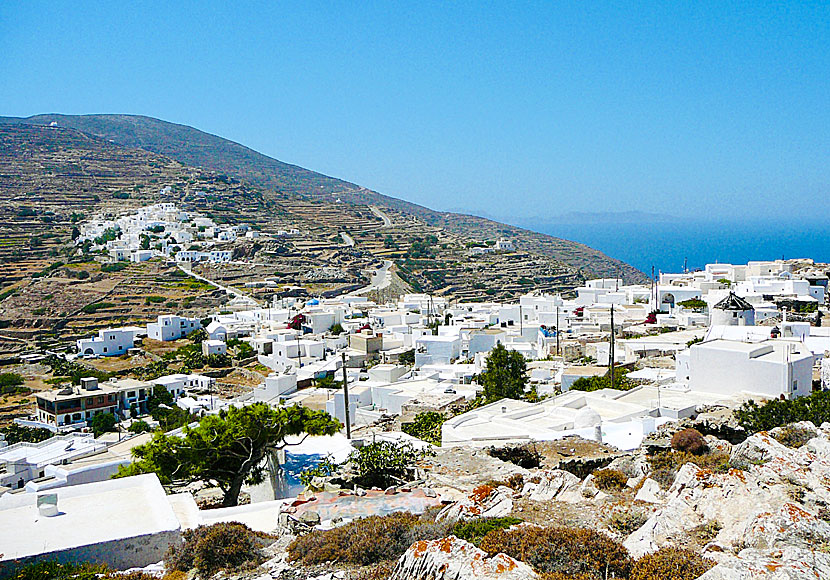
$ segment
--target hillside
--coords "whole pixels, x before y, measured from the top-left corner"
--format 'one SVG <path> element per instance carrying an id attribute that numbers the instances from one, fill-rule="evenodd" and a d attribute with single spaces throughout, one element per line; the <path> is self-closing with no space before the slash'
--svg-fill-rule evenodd
<path id="1" fill-rule="evenodd" d="M 210 169 L 239 179 L 253 186 L 287 195 L 315 196 L 330 202 L 333 196 L 350 203 L 374 205 L 414 216 L 429 225 L 475 241 L 484 241 L 506 237 L 511 238 L 519 249 L 567 264 L 587 277 L 598 276 L 604 277 L 621 276 L 629 282 L 642 282 L 646 277 L 633 267 L 582 244 L 557 238 L 475 216 L 435 211 L 419 205 L 375 192 L 350 183 L 270 158 L 240 144 L 185 126 L 143 116 L 121 115 L 88 115 L 80 116 L 48 114 L 24 118 L 0 117 L 0 123 L 48 125 L 54 123 L 105 139 L 126 147 L 138 147 L 176 160 L 185 165 Z"/>

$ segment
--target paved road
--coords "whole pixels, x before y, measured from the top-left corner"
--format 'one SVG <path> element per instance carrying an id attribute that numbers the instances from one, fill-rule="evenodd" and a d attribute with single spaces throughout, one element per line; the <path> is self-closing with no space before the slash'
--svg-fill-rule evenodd
<path id="1" fill-rule="evenodd" d="M 375 206 L 369 206 L 369 207 L 373 214 L 383 220 L 383 228 L 388 228 L 392 227 L 392 222 L 390 218 L 379 209 Z"/>
<path id="2" fill-rule="evenodd" d="M 382 267 L 378 268 L 372 276 L 369 285 L 354 292 L 351 294 L 359 295 L 368 293 L 372 291 L 385 289 L 391 285 L 392 279 L 392 274 L 391 269 L 393 262 L 386 259 Z"/>
<path id="3" fill-rule="evenodd" d="M 260 307 L 260 304 L 256 300 L 249 296 L 240 292 L 233 288 L 224 286 L 214 281 L 197 274 L 185 268 L 183 264 L 179 263 L 178 267 L 189 275 L 197 279 L 214 286 L 229 293 L 229 294 L 245 303 L 249 304 L 253 307 Z"/>

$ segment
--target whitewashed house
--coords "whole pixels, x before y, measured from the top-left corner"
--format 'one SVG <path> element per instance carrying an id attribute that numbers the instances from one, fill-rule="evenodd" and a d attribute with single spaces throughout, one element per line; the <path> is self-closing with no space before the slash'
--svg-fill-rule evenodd
<path id="1" fill-rule="evenodd" d="M 174 315 L 160 315 L 156 323 L 147 323 L 147 332 L 148 338 L 161 341 L 167 341 L 176 340 L 184 337 L 192 332 L 201 328 L 200 322 L 198 318 L 191 318 Z"/>
<path id="2" fill-rule="evenodd" d="M 134 346 L 135 334 L 135 329 L 104 329 L 99 331 L 98 336 L 94 337 L 77 340 L 77 346 L 79 354 L 83 356 L 119 356 L 125 354 Z"/>

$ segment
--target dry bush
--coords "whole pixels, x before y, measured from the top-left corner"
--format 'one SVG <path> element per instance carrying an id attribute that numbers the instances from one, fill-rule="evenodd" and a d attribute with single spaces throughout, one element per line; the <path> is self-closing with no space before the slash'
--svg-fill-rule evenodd
<path id="1" fill-rule="evenodd" d="M 676 451 L 686 452 L 695 455 L 702 455 L 708 451 L 708 446 L 704 437 L 700 432 L 692 428 L 688 428 L 677 432 L 672 436 L 671 443 L 671 448 Z"/>
<path id="2" fill-rule="evenodd" d="M 639 510 L 625 510 L 612 513 L 609 521 L 609 525 L 620 532 L 627 535 L 642 527 L 648 519 L 648 515 Z"/>
<path id="3" fill-rule="evenodd" d="M 186 572 L 194 568 L 198 570 L 201 576 L 208 577 L 220 570 L 241 570 L 253 568 L 260 564 L 265 559 L 260 549 L 272 542 L 273 537 L 253 531 L 245 525 L 237 522 L 228 522 L 199 527 L 183 532 L 185 543 L 170 548 L 165 559 L 165 565 L 168 570 L 177 570 Z"/>
<path id="4" fill-rule="evenodd" d="M 773 436 L 778 442 L 790 448 L 796 449 L 799 448 L 815 437 L 815 432 L 811 429 L 795 426 L 797 425 L 787 425 L 775 434 Z"/>
<path id="5" fill-rule="evenodd" d="M 557 573 L 573 576 L 584 575 L 589 578 L 600 580 L 609 577 L 627 578 L 633 563 L 626 549 L 618 542 L 593 530 L 582 528 L 537 528 L 528 526 L 510 530 L 493 530 L 482 539 L 480 547 L 492 556 L 501 552 L 530 565 L 540 573 Z"/>
<path id="6" fill-rule="evenodd" d="M 665 546 L 656 552 L 643 556 L 634 565 L 628 580 L 695 580 L 715 565 L 713 561 L 705 558 L 690 550 Z"/>
<path id="7" fill-rule="evenodd" d="M 510 488 L 516 491 L 522 491 L 524 484 L 524 476 L 518 473 L 512 475 L 506 480 L 492 480 L 484 484 L 496 488 L 503 486 Z"/>
<path id="8" fill-rule="evenodd" d="M 395 569 L 397 563 L 396 559 L 381 562 L 369 568 L 359 571 L 353 580 L 388 580 L 392 575 Z"/>
<path id="9" fill-rule="evenodd" d="M 666 451 L 648 457 L 648 461 L 651 467 L 649 477 L 658 482 L 663 489 L 671 487 L 678 470 L 687 463 L 693 463 L 702 469 L 706 469 L 718 473 L 726 473 L 729 469 L 729 455 L 721 452 L 715 452 L 699 455 L 681 451 Z"/>
<path id="10" fill-rule="evenodd" d="M 627 484 L 628 478 L 622 471 L 614 469 L 599 469 L 593 472 L 594 482 L 597 488 L 604 491 L 618 491 L 625 488 Z"/>
<path id="11" fill-rule="evenodd" d="M 372 516 L 360 519 L 339 527 L 324 531 L 315 530 L 306 535 L 299 537 L 288 546 L 289 559 L 309 565 L 334 561 L 364 566 L 398 558 L 416 541 L 437 539 L 449 535 L 450 523 L 436 523 L 406 512 L 401 512 L 382 516 Z"/>

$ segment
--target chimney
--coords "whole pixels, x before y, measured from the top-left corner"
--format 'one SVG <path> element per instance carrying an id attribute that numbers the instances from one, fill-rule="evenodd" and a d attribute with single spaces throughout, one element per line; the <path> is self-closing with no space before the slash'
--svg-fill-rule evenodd
<path id="1" fill-rule="evenodd" d="M 59 515 L 58 506 L 58 499 L 56 493 L 48 493 L 46 494 L 41 494 L 37 496 L 37 506 L 40 515 L 46 517 L 53 517 Z"/>
<path id="2" fill-rule="evenodd" d="M 82 389 L 89 390 L 98 390 L 98 382 L 97 378 L 91 377 L 80 378 L 80 385 Z"/>

